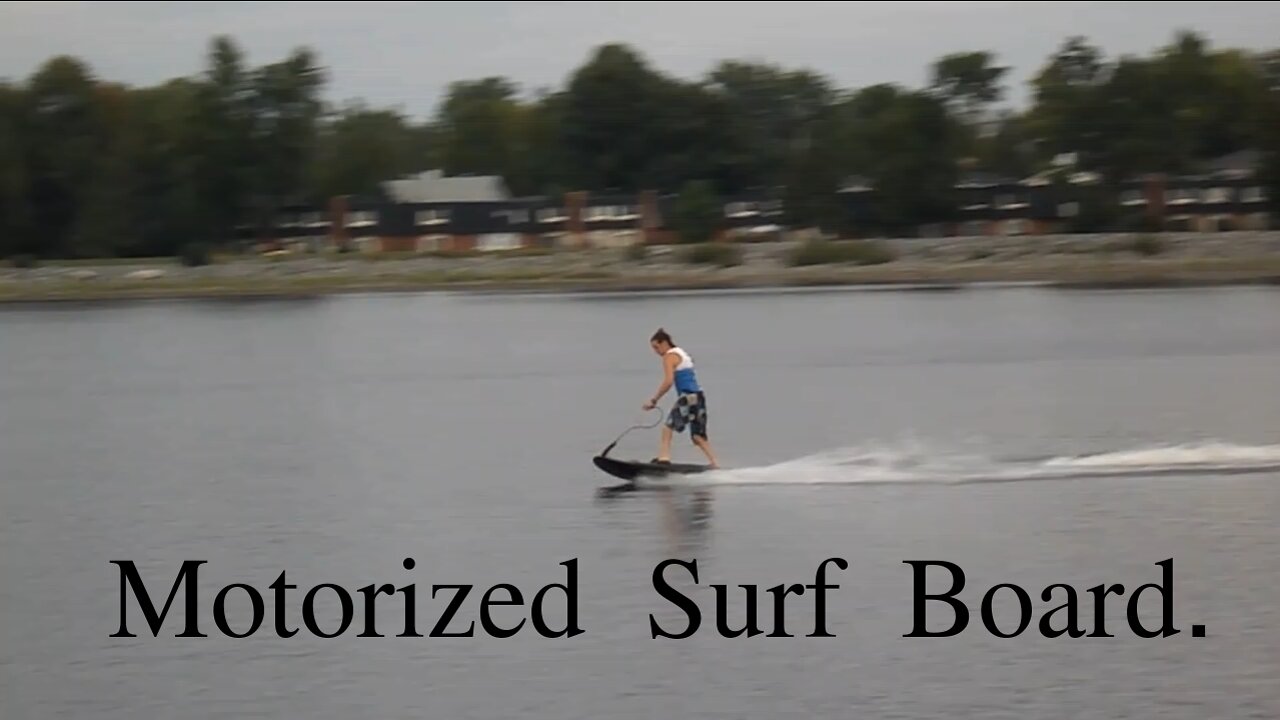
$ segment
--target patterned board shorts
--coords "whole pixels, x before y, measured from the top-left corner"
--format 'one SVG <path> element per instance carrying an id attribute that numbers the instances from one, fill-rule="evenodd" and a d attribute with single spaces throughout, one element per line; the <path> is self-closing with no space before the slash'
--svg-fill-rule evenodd
<path id="1" fill-rule="evenodd" d="M 707 419 L 706 400 L 703 392 L 679 395 L 667 418 L 666 425 L 676 433 L 681 433 L 688 425 L 691 436 L 707 438 Z"/>

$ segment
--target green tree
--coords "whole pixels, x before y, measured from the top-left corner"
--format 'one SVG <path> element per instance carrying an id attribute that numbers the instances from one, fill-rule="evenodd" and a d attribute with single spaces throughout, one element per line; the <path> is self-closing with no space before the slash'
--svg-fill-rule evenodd
<path id="1" fill-rule="evenodd" d="M 28 196 L 31 224 L 40 230 L 34 249 L 39 255 L 66 256 L 75 254 L 72 231 L 78 224 L 103 138 L 95 95 L 95 80 L 87 64 L 68 56 L 58 56 L 43 64 L 29 81 L 25 97 Z"/>
<path id="2" fill-rule="evenodd" d="M 1025 117 L 1012 113 L 1007 113 L 998 119 L 995 133 L 989 137 L 979 140 L 975 146 L 977 163 L 985 171 L 1009 178 L 1024 178 L 1034 173 L 1037 167 L 1034 138 L 1031 134 Z"/>
<path id="3" fill-rule="evenodd" d="M 35 249 L 32 245 L 32 230 L 29 220 L 29 207 L 27 169 L 24 140 L 26 133 L 24 112 L 26 104 L 23 89 L 0 81 L 0 257 L 20 253 L 32 253 Z"/>
<path id="4" fill-rule="evenodd" d="M 995 65 L 993 54 L 984 50 L 949 54 L 934 62 L 931 71 L 931 87 L 948 105 L 966 125 L 972 126 L 980 121 L 986 108 L 1003 97 L 1003 89 L 1000 83 L 1010 68 Z"/>
<path id="5" fill-rule="evenodd" d="M 719 199 L 709 183 L 702 180 L 691 180 L 685 184 L 677 198 L 675 213 L 675 229 L 682 243 L 699 243 L 711 240 L 719 226 L 721 216 Z"/>
<path id="6" fill-rule="evenodd" d="M 449 174 L 504 174 L 510 172 L 516 162 L 515 156 L 520 109 L 515 85 L 503 78 L 491 77 L 475 81 L 463 81 L 452 83 L 439 112 L 436 124 L 443 137 L 443 159 L 445 172 Z"/>
<path id="7" fill-rule="evenodd" d="M 918 89 L 882 84 L 842 93 L 818 72 L 755 61 L 725 60 L 694 82 L 662 74 L 634 48 L 615 43 L 597 47 L 562 85 L 522 98 L 507 78 L 491 77 L 454 83 L 432 119 L 418 123 L 397 111 L 352 103 L 326 114 L 320 98 L 326 74 L 313 52 L 301 47 L 277 62 L 251 68 L 230 36 L 210 39 L 201 73 L 138 89 L 96 78 L 86 63 L 68 55 L 53 56 L 22 83 L 0 83 L 0 253 L 73 256 L 175 254 L 191 243 L 224 242 L 246 221 L 266 230 L 279 204 L 375 190 L 384 179 L 435 166 L 453 173 L 497 173 L 518 194 L 588 191 L 682 190 L 682 219 L 686 237 L 709 237 L 708 224 L 719 223 L 718 196 L 783 183 L 788 222 L 840 232 L 850 229 L 836 191 L 850 175 L 866 176 L 874 186 L 873 218 L 855 218 L 894 233 L 953 216 L 956 169 L 974 160 L 981 169 L 1014 177 L 1042 170 L 1058 153 L 1077 153 L 1080 167 L 1104 175 L 1102 185 L 1060 185 L 1061 197 L 1078 201 L 1077 229 L 1102 229 L 1119 223 L 1115 194 L 1120 182 L 1149 171 L 1188 172 L 1221 155 L 1254 148 L 1263 151 L 1263 179 L 1280 203 L 1280 51 L 1254 52 L 1212 47 L 1197 33 L 1183 31 L 1154 53 L 1109 60 L 1083 37 L 1067 37 L 1032 81 L 1033 105 L 1026 113 L 989 118 L 1007 72 L 988 51 L 953 52 L 931 64 L 928 86 Z M 980 117 L 993 134 L 976 133 Z"/>
<path id="8" fill-rule="evenodd" d="M 1099 49 L 1079 35 L 1067 39 L 1052 56 L 1046 66 L 1032 79 L 1033 107 L 1026 116 L 1027 131 L 1038 143 L 1041 161 L 1062 153 L 1080 153 L 1088 157 L 1099 151 L 1102 143 L 1101 124 L 1105 109 L 1101 88 L 1109 78 L 1110 68 Z"/>
<path id="9" fill-rule="evenodd" d="M 309 196 L 327 198 L 339 195 L 376 193 L 383 181 L 434 167 L 434 154 L 422 128 L 412 125 L 406 117 L 397 111 L 371 109 L 360 103 L 352 103 L 340 109 L 323 124 L 318 136 Z"/>
<path id="10" fill-rule="evenodd" d="M 650 161 L 636 176 L 633 185 L 637 188 L 677 189 L 689 178 L 705 179 L 716 193 L 732 192 L 742 188 L 742 179 L 732 166 L 738 139 L 733 132 L 733 117 L 723 98 L 710 93 L 700 85 L 665 79 L 657 87 L 655 93 L 655 110 L 652 123 L 646 130 Z"/>
<path id="11" fill-rule="evenodd" d="M 319 122 L 323 108 L 319 97 L 325 81 L 325 72 L 317 63 L 314 54 L 306 47 L 292 52 L 285 60 L 259 68 L 251 77 L 252 145 L 255 155 L 252 189 L 257 221 L 260 226 L 265 226 L 282 203 L 303 199 L 308 168 L 314 151 Z"/>
<path id="12" fill-rule="evenodd" d="M 653 160 L 653 151 L 660 151 L 652 141 L 652 118 L 659 112 L 658 93 L 662 79 L 636 51 L 624 45 L 610 44 L 596 49 L 587 63 L 573 73 L 566 88 L 562 111 L 562 141 L 570 174 L 566 180 L 579 187 L 639 190 L 639 179 Z"/>
<path id="13" fill-rule="evenodd" d="M 883 229 L 908 233 L 914 226 L 945 220 L 954 212 L 954 191 L 962 132 L 940 98 L 927 92 L 906 90 L 892 85 L 878 85 L 866 88 L 847 99 L 839 111 L 846 118 L 843 144 L 847 170 L 869 178 L 875 189 L 877 222 Z"/>
<path id="14" fill-rule="evenodd" d="M 544 92 L 532 102 L 522 105 L 517 116 L 516 129 L 517 142 L 512 167 L 507 178 L 508 187 L 517 195 L 530 195 L 540 193 L 555 195 L 562 194 L 568 174 L 567 163 L 559 132 L 562 121 L 564 96 L 558 93 Z"/>
<path id="15" fill-rule="evenodd" d="M 819 122 L 835 99 L 835 92 L 828 78 L 809 70 L 788 70 L 773 64 L 735 60 L 720 62 L 708 75 L 705 83 L 708 91 L 724 99 L 723 107 L 732 121 L 725 131 L 731 134 L 725 161 L 740 186 L 774 186 L 783 182 L 789 164 L 798 160 L 795 154 L 805 152 L 811 145 Z"/>
<path id="16" fill-rule="evenodd" d="M 134 163 L 142 139 L 137 132 L 138 124 L 135 120 L 132 95 L 126 88 L 116 85 L 100 84 L 95 88 L 94 99 L 101 140 L 89 171 L 91 178 L 82 189 L 78 202 L 80 208 L 71 231 L 70 253 L 82 257 L 114 256 L 133 234 L 138 215 L 136 170 Z"/>
<path id="17" fill-rule="evenodd" d="M 258 165 L 259 160 L 270 161 L 271 156 L 254 147 L 254 111 L 267 111 L 261 106 L 255 108 L 256 93 L 263 91 L 245 67 L 243 53 L 229 37 L 217 36 L 209 44 L 206 69 L 194 86 L 194 95 L 186 106 L 190 115 L 185 120 L 186 130 L 182 135 L 190 171 L 195 206 L 187 210 L 198 215 L 186 232 L 195 240 L 222 242 L 232 237 L 236 225 L 247 219 L 255 174 L 263 170 Z"/>

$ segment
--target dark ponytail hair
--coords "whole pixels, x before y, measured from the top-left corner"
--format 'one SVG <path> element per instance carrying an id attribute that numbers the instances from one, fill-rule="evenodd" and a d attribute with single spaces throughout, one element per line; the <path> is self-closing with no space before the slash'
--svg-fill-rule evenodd
<path id="1" fill-rule="evenodd" d="M 675 345 L 671 337 L 661 326 L 653 335 L 651 338 L 651 342 L 661 342 L 670 345 Z"/>

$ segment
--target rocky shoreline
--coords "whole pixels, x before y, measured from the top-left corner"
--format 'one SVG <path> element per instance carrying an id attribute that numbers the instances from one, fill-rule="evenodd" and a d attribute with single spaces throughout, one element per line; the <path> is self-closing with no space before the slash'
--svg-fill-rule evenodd
<path id="1" fill-rule="evenodd" d="M 794 264 L 799 243 L 751 243 L 717 247 L 659 246 L 643 250 L 601 249 L 480 253 L 460 258 L 427 254 L 400 256 L 319 255 L 223 258 L 209 265 L 186 267 L 175 260 L 48 263 L 32 268 L 0 267 L 0 302 L 87 301 L 146 298 L 245 298 L 308 297 L 351 292 L 481 291 L 490 292 L 636 292 L 670 290 L 792 288 L 830 286 L 915 289 L 953 289 L 977 284 L 1027 283 L 1066 288 L 1126 288 L 1210 286 L 1228 284 L 1280 284 L 1280 231 L 1201 234 L 1031 236 L 990 238 L 887 239 L 859 243 L 876 251 L 813 257 L 804 264 Z"/>

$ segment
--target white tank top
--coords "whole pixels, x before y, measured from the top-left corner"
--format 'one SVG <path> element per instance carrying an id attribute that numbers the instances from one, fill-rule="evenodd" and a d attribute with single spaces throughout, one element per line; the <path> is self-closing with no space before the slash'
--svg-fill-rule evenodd
<path id="1" fill-rule="evenodd" d="M 680 360 L 673 373 L 675 389 L 682 394 L 700 392 L 700 387 L 696 378 L 693 361 L 690 355 L 680 347 L 674 347 L 667 353 L 676 353 Z"/>

